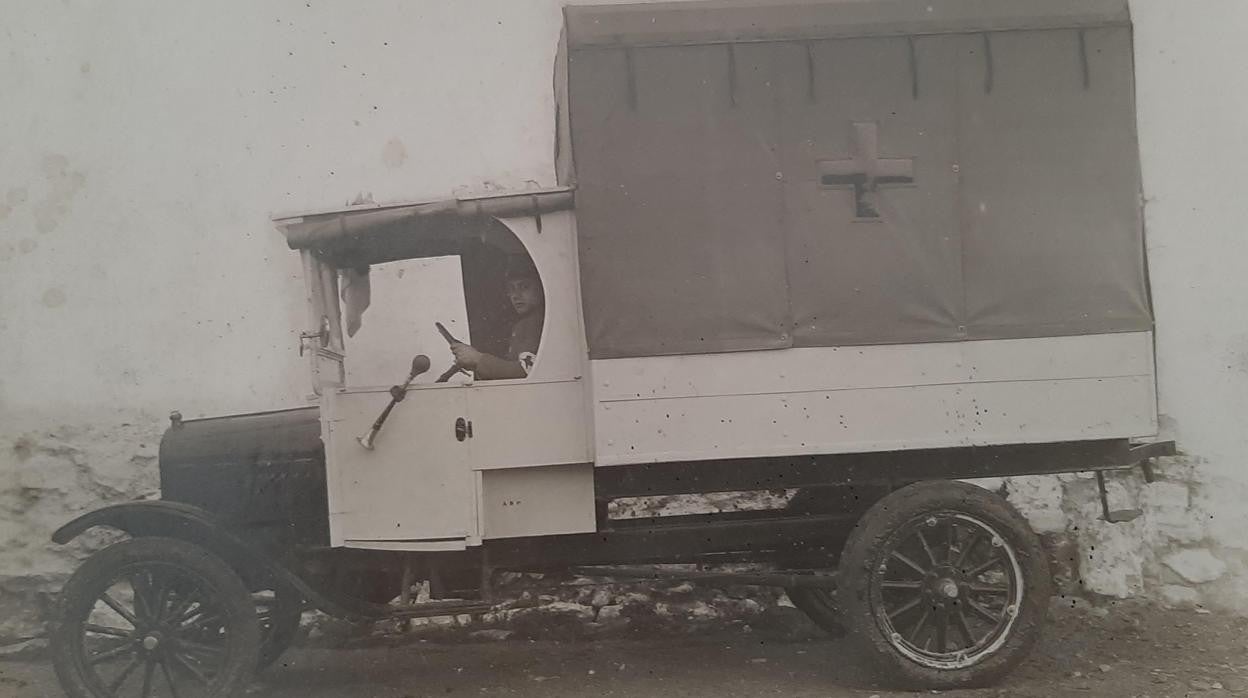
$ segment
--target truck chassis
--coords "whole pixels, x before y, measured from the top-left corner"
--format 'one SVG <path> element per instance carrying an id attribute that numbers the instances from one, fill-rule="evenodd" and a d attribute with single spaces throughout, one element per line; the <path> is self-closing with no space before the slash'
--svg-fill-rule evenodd
<path id="1" fill-rule="evenodd" d="M 1051 585 L 1046 557 L 1037 537 L 1001 495 L 953 479 L 1091 471 L 1100 476 L 1138 466 L 1151 478 L 1151 458 L 1175 454 L 1173 442 L 1136 443 L 1114 441 L 744 461 L 733 464 L 693 463 L 599 469 L 596 483 L 601 529 L 594 533 L 493 540 L 469 552 L 411 552 L 263 544 L 194 506 L 162 501 L 131 502 L 90 512 L 58 529 L 53 540 L 63 544 L 95 526 L 120 530 L 130 537 L 93 555 L 66 584 L 53 639 L 55 668 L 68 694 L 77 697 L 116 695 L 236 695 L 256 670 L 274 662 L 294 639 L 303 610 L 315 608 L 336 617 L 365 620 L 486 613 L 498 599 L 492 581 L 496 572 L 566 571 L 598 579 L 681 579 L 697 583 L 778 586 L 825 631 L 850 634 L 899 685 L 946 688 L 993 683 L 1025 656 L 1041 626 Z M 630 519 L 607 518 L 608 502 L 619 497 L 798 488 L 786 509 Z M 427 579 L 434 601 L 412 602 L 413 584 Z M 740 572 L 742 563 L 760 563 L 758 568 Z"/>

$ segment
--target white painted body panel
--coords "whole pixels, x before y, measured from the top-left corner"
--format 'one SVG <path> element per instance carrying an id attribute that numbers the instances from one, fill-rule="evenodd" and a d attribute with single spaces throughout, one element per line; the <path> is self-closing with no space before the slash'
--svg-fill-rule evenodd
<path id="1" fill-rule="evenodd" d="M 592 361 L 597 465 L 655 462 L 1087 440 L 1152 435 L 1158 430 L 1151 332 L 1108 335 L 860 347 L 791 349 L 777 351 Z"/>
<path id="2" fill-rule="evenodd" d="M 480 473 L 481 529 L 483 539 L 591 532 L 596 530 L 593 465 L 587 463 L 518 469 L 496 469 Z"/>
<path id="3" fill-rule="evenodd" d="M 564 464 L 585 464 L 591 462 L 588 420 L 591 412 L 586 408 L 583 380 L 530 380 L 478 382 L 469 388 L 469 410 L 474 432 L 471 445 L 472 468 L 479 470 L 488 470 Z"/>
<path id="4" fill-rule="evenodd" d="M 391 398 L 385 388 L 349 388 L 322 392 L 322 433 L 327 455 L 327 485 L 331 546 L 367 541 L 436 541 L 440 549 L 450 544 L 463 548 L 468 538 L 477 536 L 474 477 L 470 465 L 470 443 L 455 438 L 455 419 L 467 414 L 468 389 L 456 384 L 416 386 L 391 413 L 372 450 L 365 449 L 355 440 L 366 433 Z"/>
<path id="5" fill-rule="evenodd" d="M 510 218 L 501 220 L 525 246 L 538 270 L 544 288 L 546 312 L 541 341 L 535 364 L 529 373 L 529 380 L 565 380 L 585 376 L 587 357 L 580 303 L 580 285 L 575 220 L 571 211 L 560 211 L 543 215 L 540 232 L 534 218 Z M 515 381 L 492 381 L 491 384 L 507 384 Z"/>

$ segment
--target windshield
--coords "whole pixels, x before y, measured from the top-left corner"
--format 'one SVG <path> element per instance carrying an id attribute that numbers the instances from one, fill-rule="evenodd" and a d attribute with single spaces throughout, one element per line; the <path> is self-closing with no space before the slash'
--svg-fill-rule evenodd
<path id="1" fill-rule="evenodd" d="M 359 326 L 347 340 L 346 378 L 349 386 L 381 386 L 400 382 L 414 355 L 422 352 L 430 357 L 434 375 L 451 365 L 453 359 L 449 347 L 436 330 L 435 323 L 440 321 L 453 334 L 469 342 L 472 335 L 464 298 L 460 257 L 449 256 L 391 262 L 372 266 L 368 272 L 369 302 L 359 318 Z M 344 324 L 351 330 L 348 286 L 344 291 Z M 433 379 L 422 375 L 420 382 Z"/>
<path id="2" fill-rule="evenodd" d="M 428 354 L 434 366 L 429 381 L 454 364 L 462 366 L 477 380 L 523 379 L 535 365 L 545 318 L 545 290 L 531 256 L 512 232 L 499 222 L 485 234 L 478 233 L 456 245 L 459 254 L 396 261 L 338 270 L 348 359 L 345 366 L 348 386 L 376 386 L 396 383 L 415 353 Z M 449 345 L 435 327 L 440 322 L 461 346 Z M 451 380 L 467 380 L 467 374 L 461 374 Z"/>

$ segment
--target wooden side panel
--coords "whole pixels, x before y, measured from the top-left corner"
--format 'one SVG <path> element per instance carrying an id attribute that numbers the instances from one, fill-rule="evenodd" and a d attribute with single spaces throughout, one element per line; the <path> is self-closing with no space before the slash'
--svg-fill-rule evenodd
<path id="1" fill-rule="evenodd" d="M 473 506 L 474 477 L 469 464 L 470 442 L 456 440 L 454 420 L 467 414 L 467 390 L 459 385 L 415 386 L 393 411 L 376 439 L 373 450 L 365 450 L 355 439 L 365 433 L 391 398 L 385 389 L 349 389 L 327 393 L 329 418 L 323 425 L 326 443 L 331 539 L 333 546 L 365 541 L 463 540 L 478 534 Z"/>
<path id="2" fill-rule="evenodd" d="M 701 356 L 660 357 L 593 362 L 598 465 L 689 460 L 1030 443 L 1152 435 L 1158 429 L 1150 333 L 871 347 L 810 349 Z"/>
<path id="3" fill-rule="evenodd" d="M 483 538 L 492 539 L 528 536 L 592 532 L 596 529 L 593 466 L 588 464 L 486 471 L 482 473 L 480 503 L 483 521 Z"/>
<path id="4" fill-rule="evenodd" d="M 476 469 L 523 468 L 530 466 L 589 463 L 592 459 L 586 421 L 590 416 L 585 404 L 585 392 L 582 380 L 544 381 L 531 378 L 517 381 L 479 381 L 469 388 L 469 407 L 473 428 L 471 443 L 472 466 Z"/>

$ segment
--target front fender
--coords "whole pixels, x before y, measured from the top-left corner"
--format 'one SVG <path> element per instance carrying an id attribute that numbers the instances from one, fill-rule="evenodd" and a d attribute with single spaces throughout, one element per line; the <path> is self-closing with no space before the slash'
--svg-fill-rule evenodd
<path id="1" fill-rule="evenodd" d="M 163 501 L 137 501 L 108 506 L 77 517 L 56 530 L 52 535 L 52 540 L 58 544 L 66 544 L 86 531 L 96 527 L 107 527 L 117 529 L 135 537 L 146 536 L 160 536 L 184 539 L 189 537 L 198 538 L 205 535 L 214 538 L 219 535 L 225 538 L 234 538 L 239 544 L 247 545 L 220 526 L 211 514 L 197 507 L 180 503 Z"/>
<path id="2" fill-rule="evenodd" d="M 112 505 L 81 515 L 53 532 L 52 541 L 64 545 L 91 528 L 106 527 L 119 530 L 133 537 L 158 536 L 183 540 L 209 550 L 224 560 L 250 583 L 272 580 L 285 585 L 296 591 L 312 605 L 332 615 L 342 617 L 358 617 L 361 613 L 343 607 L 315 590 L 298 575 L 263 550 L 244 540 L 218 522 L 212 514 L 200 508 L 182 503 L 163 501 L 140 501 Z"/>

